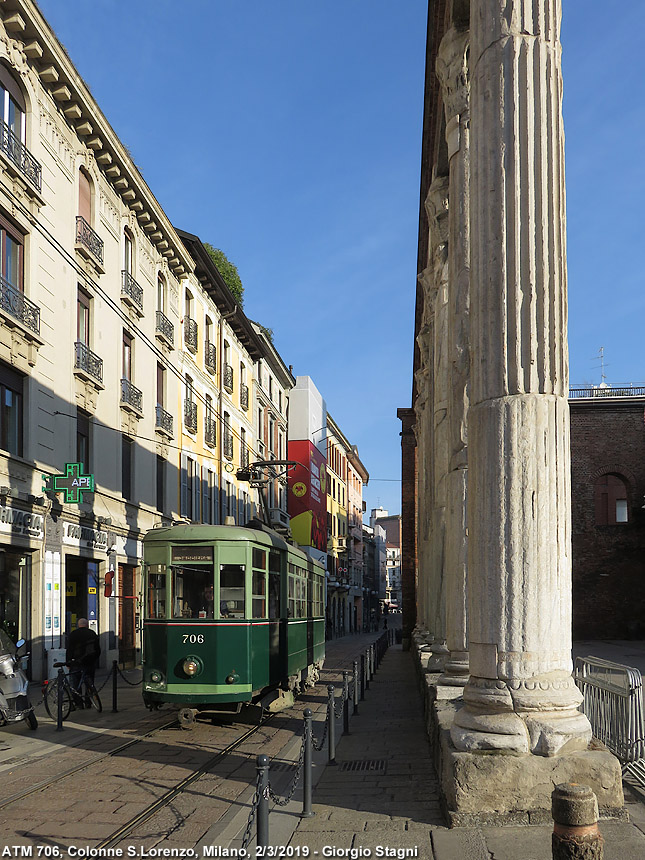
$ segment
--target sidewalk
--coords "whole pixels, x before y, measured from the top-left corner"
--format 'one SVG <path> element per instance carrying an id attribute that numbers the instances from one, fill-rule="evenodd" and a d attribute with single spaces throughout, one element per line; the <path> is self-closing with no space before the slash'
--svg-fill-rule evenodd
<path id="1" fill-rule="evenodd" d="M 353 857 L 370 856 L 415 857 L 433 860 L 551 860 L 551 825 L 512 827 L 488 826 L 452 829 L 446 827 L 440 810 L 437 780 L 432 761 L 412 655 L 397 645 L 389 648 L 359 708 L 359 714 L 350 718 L 350 735 L 341 737 L 336 750 L 336 766 L 326 766 L 314 790 L 314 818 L 299 820 L 290 842 L 293 846 L 307 846 L 313 855 L 324 856 L 323 849 L 354 849 Z M 600 827 L 605 839 L 605 860 L 643 860 L 645 856 L 645 805 L 636 795 L 625 792 L 630 822 L 602 821 Z M 593 643 L 585 643 L 585 653 L 593 652 Z M 371 855 L 359 854 L 361 848 L 371 850 Z M 640 650 L 629 642 L 632 651 Z"/>

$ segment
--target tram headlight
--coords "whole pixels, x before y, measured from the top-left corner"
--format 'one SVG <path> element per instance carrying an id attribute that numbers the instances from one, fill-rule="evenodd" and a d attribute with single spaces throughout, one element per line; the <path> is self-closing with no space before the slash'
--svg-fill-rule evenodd
<path id="1" fill-rule="evenodd" d="M 153 683 L 157 683 L 161 682 L 162 678 L 161 672 L 157 671 L 153 671 L 150 675 L 150 681 Z"/>
<path id="2" fill-rule="evenodd" d="M 200 663 L 194 658 L 189 657 L 183 661 L 182 668 L 184 672 L 188 677 L 192 677 L 196 675 L 200 671 L 201 667 Z"/>

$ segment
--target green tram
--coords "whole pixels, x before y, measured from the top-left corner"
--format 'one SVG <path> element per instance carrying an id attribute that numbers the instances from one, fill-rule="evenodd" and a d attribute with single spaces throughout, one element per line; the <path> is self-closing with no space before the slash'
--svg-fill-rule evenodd
<path id="1" fill-rule="evenodd" d="M 169 702 L 180 706 L 179 722 L 186 726 L 193 722 L 198 711 L 238 713 L 244 703 L 260 702 L 272 710 L 292 701 L 294 692 L 317 681 L 325 652 L 324 607 L 324 567 L 257 520 L 246 526 L 179 525 L 151 530 L 143 538 L 143 698 L 150 709 Z"/>

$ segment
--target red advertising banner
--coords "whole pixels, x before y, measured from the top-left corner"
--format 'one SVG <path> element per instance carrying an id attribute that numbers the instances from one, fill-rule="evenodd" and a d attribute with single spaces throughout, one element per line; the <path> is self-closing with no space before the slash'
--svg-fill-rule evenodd
<path id="1" fill-rule="evenodd" d="M 298 466 L 288 472 L 288 509 L 292 534 L 296 542 L 302 546 L 310 546 L 326 553 L 327 546 L 326 458 L 309 440 L 288 441 L 288 459 L 298 462 Z"/>

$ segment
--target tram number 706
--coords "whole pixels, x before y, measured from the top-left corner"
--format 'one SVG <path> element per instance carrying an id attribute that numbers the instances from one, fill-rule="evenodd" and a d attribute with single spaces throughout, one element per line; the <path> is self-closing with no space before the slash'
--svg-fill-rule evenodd
<path id="1" fill-rule="evenodd" d="M 183 644 L 204 644 L 204 634 L 183 634 Z"/>

